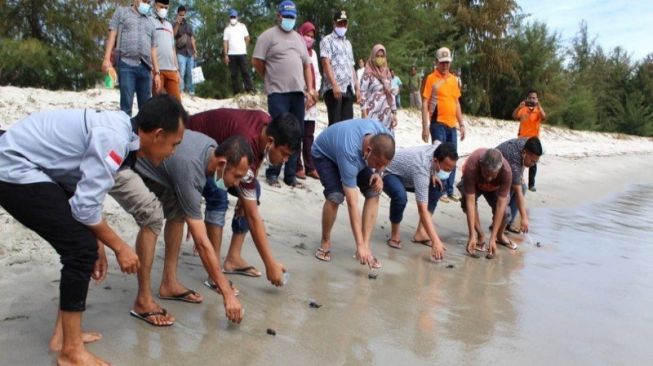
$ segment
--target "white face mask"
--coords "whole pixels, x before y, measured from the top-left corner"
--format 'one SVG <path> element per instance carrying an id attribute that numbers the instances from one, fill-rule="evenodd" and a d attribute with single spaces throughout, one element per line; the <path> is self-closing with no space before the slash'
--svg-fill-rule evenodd
<path id="1" fill-rule="evenodd" d="M 230 24 L 232 25 L 236 25 L 237 23 L 237 19 L 235 18 L 231 18 L 230 20 Z"/>
<path id="2" fill-rule="evenodd" d="M 168 9 L 159 9 L 157 10 L 157 14 L 161 19 L 165 19 L 168 13 Z"/>

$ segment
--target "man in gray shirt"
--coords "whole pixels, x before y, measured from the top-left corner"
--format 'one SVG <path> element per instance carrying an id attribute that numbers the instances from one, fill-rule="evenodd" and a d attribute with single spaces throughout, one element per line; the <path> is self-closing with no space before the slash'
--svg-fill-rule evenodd
<path id="1" fill-rule="evenodd" d="M 169 0 L 155 0 L 155 23 L 156 27 L 155 32 L 158 62 L 160 70 L 160 79 L 161 83 L 160 88 L 155 90 L 155 94 L 159 94 L 163 91 L 176 98 L 181 100 L 180 89 L 180 81 L 178 63 L 175 48 L 175 44 L 172 24 L 165 19 L 168 13 L 169 4 Z"/>
<path id="2" fill-rule="evenodd" d="M 415 243 L 431 246 L 431 256 L 435 259 L 442 259 L 446 249 L 438 236 L 432 221 L 431 217 L 443 192 L 443 183 L 456 165 L 458 158 L 455 146 L 449 143 L 436 143 L 432 145 L 424 145 L 400 149 L 396 151 L 394 158 L 387 167 L 387 172 L 383 179 L 384 183 L 383 187 L 384 191 L 391 199 L 390 209 L 391 235 L 387 242 L 390 247 L 401 249 L 400 225 L 407 202 L 407 191 L 414 191 L 418 210 L 420 218 L 418 226 L 411 241 Z"/>
<path id="3" fill-rule="evenodd" d="M 120 89 L 120 109 L 131 117 L 134 93 L 137 97 L 139 109 L 152 94 L 152 80 L 156 91 L 160 88 L 159 70 L 157 54 L 157 46 L 155 34 L 155 24 L 150 15 L 151 6 L 146 2 L 139 0 L 134 0 L 133 5 L 129 7 L 120 7 L 116 9 L 109 24 L 109 35 L 105 44 L 105 52 L 102 67 L 103 72 L 108 72 L 112 67 L 111 57 L 115 47 L 117 51 L 117 56 L 118 78 Z"/>
<path id="4" fill-rule="evenodd" d="M 526 208 L 525 194 L 526 190 L 526 186 L 523 182 L 523 174 L 524 168 L 530 168 L 536 164 L 543 153 L 543 149 L 539 138 L 535 137 L 529 138 L 518 138 L 507 140 L 496 147 L 508 162 L 512 172 L 512 179 L 509 205 L 511 214 L 510 221 L 507 223 L 506 230 L 516 233 L 522 232 L 527 233 L 529 230 L 529 220 Z M 516 215 L 518 209 L 519 210 L 521 219 L 519 228 L 511 227 Z"/>
<path id="5" fill-rule="evenodd" d="M 258 38 L 253 54 L 252 63 L 258 74 L 264 78 L 265 88 L 268 98 L 268 111 L 273 119 L 285 113 L 292 113 L 300 123 L 302 134 L 304 129 L 304 111 L 315 104 L 317 95 L 314 89 L 311 68 L 311 62 L 304 39 L 294 30 L 297 13 L 296 5 L 292 1 L 286 0 L 279 4 L 276 18 L 278 24 L 262 33 Z M 297 161 L 300 152 L 296 151 L 286 162 L 284 173 L 284 182 L 293 187 L 303 187 L 296 179 L 296 171 Z M 278 180 L 281 169 L 280 165 L 269 167 L 266 171 L 266 180 L 271 186 L 280 187 Z"/>
<path id="6" fill-rule="evenodd" d="M 174 155 L 164 161 L 161 165 L 157 166 L 145 159 L 138 159 L 135 170 L 143 176 L 145 183 L 156 195 L 162 203 L 166 224 L 164 231 L 164 238 L 166 247 L 162 282 L 160 288 L 184 288 L 178 282 L 176 273 L 184 223 L 187 224 L 212 285 L 223 297 L 226 315 L 229 320 L 239 323 L 242 318 L 241 305 L 220 267 L 218 257 L 209 238 L 201 210 L 202 193 L 207 179 L 216 179 L 219 190 L 238 185 L 243 177 L 247 174 L 253 155 L 247 141 L 242 136 L 233 136 L 225 140 L 220 146 L 211 138 L 199 132 L 186 130 L 182 141 Z M 163 295 L 159 293 L 160 299 L 177 300 L 192 303 L 199 303 L 203 300 L 193 289 L 176 294 Z M 155 325 L 147 316 L 132 312 L 132 315 Z M 146 255 L 150 264 L 154 254 L 154 248 L 150 248 Z M 149 273 L 141 273 L 148 278 L 144 283 L 149 283 Z"/>

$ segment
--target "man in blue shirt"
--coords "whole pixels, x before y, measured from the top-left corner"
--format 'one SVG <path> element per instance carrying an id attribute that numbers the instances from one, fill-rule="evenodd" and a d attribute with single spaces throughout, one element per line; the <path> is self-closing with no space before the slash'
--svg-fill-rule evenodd
<path id="1" fill-rule="evenodd" d="M 85 308 L 89 282 L 91 278 L 101 281 L 106 275 L 107 266 L 104 245 L 112 249 L 123 272 L 133 274 L 139 269 L 139 260 L 133 249 L 113 231 L 102 216 L 102 204 L 107 193 L 114 184 L 114 176 L 122 166 L 131 164 L 138 155 L 158 164 L 172 154 L 182 138 L 187 114 L 180 103 L 166 94 L 146 101 L 134 120 L 135 129 L 126 113 L 89 110 L 60 110 L 35 113 L 18 122 L 0 137 L 0 205 L 18 221 L 38 234 L 52 245 L 61 257 L 60 308 L 57 324 L 61 324 L 63 336 L 58 364 L 100 364 L 105 363 L 84 348 L 81 326 L 81 316 Z"/>
<path id="2" fill-rule="evenodd" d="M 370 119 L 357 119 L 337 123 L 330 126 L 319 135 L 312 148 L 312 155 L 323 186 L 326 200 L 323 208 L 321 245 L 315 254 L 316 258 L 325 261 L 330 261 L 330 233 L 336 218 L 338 207 L 346 198 L 351 226 L 357 250 L 355 255 L 361 264 L 367 264 L 371 267 L 379 268 L 380 264 L 372 255 L 370 245 L 371 234 L 378 211 L 379 195 L 383 188 L 382 172 L 392 159 L 395 151 L 395 143 L 390 131 L 377 121 Z M 358 198 L 357 185 L 365 197 L 362 220 L 358 208 Z"/>

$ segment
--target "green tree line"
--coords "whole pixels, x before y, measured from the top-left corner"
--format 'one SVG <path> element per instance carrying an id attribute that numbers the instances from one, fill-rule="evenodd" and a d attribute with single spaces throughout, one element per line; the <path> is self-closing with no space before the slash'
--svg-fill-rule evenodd
<path id="1" fill-rule="evenodd" d="M 414 65 L 424 74 L 431 72 L 436 49 L 445 45 L 454 51 L 453 69 L 459 73 L 463 82 L 463 110 L 468 114 L 507 118 L 529 89 L 536 89 L 548 113 L 548 123 L 577 129 L 618 132 L 653 137 L 653 53 L 641 60 L 633 60 L 628 51 L 618 47 L 606 50 L 599 46 L 583 21 L 570 45 L 564 45 L 559 35 L 542 23 L 530 20 L 514 0 L 296 0 L 299 12 L 298 25 L 307 20 L 316 24 L 319 39 L 331 31 L 333 12 L 342 8 L 348 12 L 350 20 L 347 36 L 352 42 L 356 59 L 366 59 L 373 45 L 380 42 L 387 47 L 389 63 L 403 80 L 407 80 L 409 68 Z M 116 6 L 130 4 L 131 0 L 93 1 L 0 0 L 0 85 L 9 85 L 78 90 L 92 87 L 102 78 L 100 67 L 109 20 Z M 180 3 L 186 6 L 195 29 L 199 55 L 207 82 L 197 86 L 197 94 L 204 97 L 225 98 L 231 94 L 228 68 L 222 61 L 222 32 L 228 22 L 227 11 L 231 8 L 237 9 L 251 36 L 250 56 L 258 35 L 274 24 L 275 8 L 278 0 L 174 0 L 170 2 L 170 20 Z M 255 78 L 260 89 L 262 81 Z"/>

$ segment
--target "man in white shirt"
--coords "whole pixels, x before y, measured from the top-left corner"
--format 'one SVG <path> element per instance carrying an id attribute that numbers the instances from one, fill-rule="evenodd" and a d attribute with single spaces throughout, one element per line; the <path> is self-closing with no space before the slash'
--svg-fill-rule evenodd
<path id="1" fill-rule="evenodd" d="M 253 88 L 251 79 L 248 68 L 247 57 L 247 45 L 250 41 L 249 33 L 246 26 L 242 23 L 238 21 L 238 12 L 234 9 L 229 10 L 229 24 L 224 30 L 223 42 L 224 52 L 224 62 L 229 65 L 230 69 L 233 95 L 237 94 L 242 91 L 242 85 L 239 80 L 238 75 L 239 70 L 243 80 L 245 92 L 252 92 Z"/>

